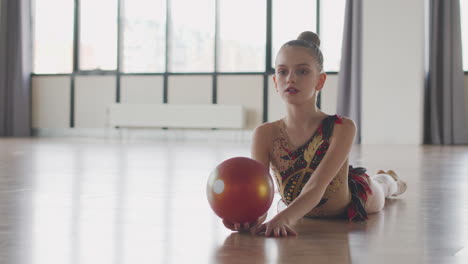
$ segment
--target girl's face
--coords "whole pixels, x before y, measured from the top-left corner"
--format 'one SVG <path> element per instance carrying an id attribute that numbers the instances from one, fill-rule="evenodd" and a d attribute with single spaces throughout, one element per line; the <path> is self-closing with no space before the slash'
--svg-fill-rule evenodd
<path id="1" fill-rule="evenodd" d="M 276 71 L 273 77 L 276 91 L 278 92 L 282 99 L 291 104 L 299 104 L 309 102 L 315 103 L 316 93 L 322 89 L 326 78 L 326 73 L 319 74 L 315 59 L 305 47 L 292 47 L 285 47 L 278 53 L 276 61 Z"/>

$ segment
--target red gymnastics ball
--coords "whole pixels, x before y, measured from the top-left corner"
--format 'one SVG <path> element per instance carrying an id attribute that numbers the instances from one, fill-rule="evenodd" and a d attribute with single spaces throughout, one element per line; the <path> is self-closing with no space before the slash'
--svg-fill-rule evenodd
<path id="1" fill-rule="evenodd" d="M 212 172 L 209 177 L 207 185 L 207 197 L 210 205 L 213 210 L 220 218 L 225 219 L 233 223 L 250 223 L 255 221 L 266 213 L 272 204 L 274 192 L 274 186 L 268 170 L 264 165 L 257 161 L 246 157 L 236 157 L 224 161 L 217 166 Z"/>

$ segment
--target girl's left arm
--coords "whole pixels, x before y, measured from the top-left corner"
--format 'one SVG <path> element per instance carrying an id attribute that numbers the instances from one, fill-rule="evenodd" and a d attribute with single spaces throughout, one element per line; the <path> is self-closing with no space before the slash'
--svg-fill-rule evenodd
<path id="1" fill-rule="evenodd" d="M 353 121 L 349 119 L 343 118 L 343 123 L 335 125 L 333 137 L 330 143 L 329 149 L 319 165 L 303 188 L 300 194 L 288 207 L 279 213 L 268 222 L 264 224 L 257 229 L 257 233 L 264 232 L 266 236 L 274 235 L 275 236 L 286 236 L 283 230 L 294 224 L 312 209 L 316 207 L 323 196 L 328 185 L 337 174 L 339 170 L 347 159 L 353 143 L 356 132 L 356 127 Z"/>

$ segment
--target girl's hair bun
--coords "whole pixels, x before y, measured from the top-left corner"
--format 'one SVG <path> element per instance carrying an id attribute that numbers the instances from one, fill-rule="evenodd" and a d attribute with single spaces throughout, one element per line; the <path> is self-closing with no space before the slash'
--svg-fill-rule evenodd
<path id="1" fill-rule="evenodd" d="M 307 49 L 310 54 L 315 58 L 317 64 L 317 68 L 320 73 L 324 72 L 323 71 L 323 55 L 320 49 L 320 40 L 319 36 L 315 33 L 310 31 L 304 31 L 299 35 L 297 39 L 289 41 L 282 45 L 280 50 L 287 47 L 301 47 Z"/>
<path id="2" fill-rule="evenodd" d="M 320 47 L 320 40 L 319 36 L 315 33 L 310 31 L 305 31 L 301 33 L 300 34 L 297 38 L 299 40 L 303 40 L 314 44 L 318 47 Z"/>

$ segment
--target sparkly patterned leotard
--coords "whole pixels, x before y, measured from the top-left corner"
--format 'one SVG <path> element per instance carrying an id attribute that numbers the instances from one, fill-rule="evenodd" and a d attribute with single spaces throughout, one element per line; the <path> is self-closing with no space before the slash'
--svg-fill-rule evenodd
<path id="1" fill-rule="evenodd" d="M 300 193 L 302 189 L 313 173 L 319 165 L 326 153 L 330 144 L 330 137 L 332 136 L 334 125 L 342 123 L 342 117 L 334 115 L 325 118 L 309 140 L 301 146 L 295 150 L 291 150 L 290 145 L 285 132 L 285 125 L 283 120 L 279 120 L 273 123 L 277 131 L 270 154 L 271 166 L 275 176 L 283 202 L 287 204 L 291 203 Z M 369 185 L 368 176 L 363 168 L 354 168 L 348 165 L 348 160 L 345 162 L 328 186 L 318 205 L 305 215 L 308 217 L 346 217 L 350 220 L 363 220 L 367 219 L 367 214 L 364 208 L 365 201 L 367 200 L 367 193 L 371 192 Z"/>

